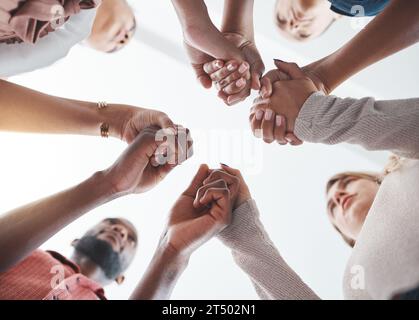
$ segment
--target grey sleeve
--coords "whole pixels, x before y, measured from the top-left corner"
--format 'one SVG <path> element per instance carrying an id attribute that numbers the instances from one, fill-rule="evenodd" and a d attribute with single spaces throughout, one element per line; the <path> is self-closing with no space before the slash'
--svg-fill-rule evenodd
<path id="1" fill-rule="evenodd" d="M 266 300 L 286 300 L 320 299 L 300 278 L 288 265 L 283 259 L 275 246 L 270 239 L 263 226 L 259 218 L 259 213 L 254 200 L 249 200 L 234 211 L 232 224 L 221 233 L 218 237 L 224 245 L 231 249 L 233 257 L 238 266 L 249 276 L 260 298 Z"/>
<path id="2" fill-rule="evenodd" d="M 308 142 L 321 143 L 332 145 L 344 142 L 361 145 L 368 150 L 385 150 L 390 151 L 403 157 L 417 159 L 419 158 L 419 98 L 400 100 L 377 101 L 373 98 L 354 99 L 350 98 L 342 99 L 335 96 L 326 96 L 320 93 L 313 93 L 303 106 L 297 119 L 294 133 L 301 139 Z"/>

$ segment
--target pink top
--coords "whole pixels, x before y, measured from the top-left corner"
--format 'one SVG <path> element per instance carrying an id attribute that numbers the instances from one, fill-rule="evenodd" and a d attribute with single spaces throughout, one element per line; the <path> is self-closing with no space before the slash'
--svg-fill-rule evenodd
<path id="1" fill-rule="evenodd" d="M 0 300 L 105 300 L 104 291 L 100 285 L 80 273 L 80 268 L 75 264 L 56 252 L 47 252 L 40 250 L 36 250 L 31 255 L 9 270 L 4 273 L 0 273 Z"/>
<path id="2" fill-rule="evenodd" d="M 35 43 L 41 38 L 60 27 L 64 23 L 72 16 L 79 13 L 82 9 L 90 9 L 99 5 L 101 0 L 0 0 L 0 43 L 7 43 L 9 44 L 18 42 Z"/>

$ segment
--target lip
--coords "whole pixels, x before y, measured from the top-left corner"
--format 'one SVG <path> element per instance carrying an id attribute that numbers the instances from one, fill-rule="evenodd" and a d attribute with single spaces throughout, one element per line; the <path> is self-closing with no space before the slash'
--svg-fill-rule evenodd
<path id="1" fill-rule="evenodd" d="M 120 247 L 121 249 L 122 242 L 119 236 L 111 232 L 108 231 L 101 235 L 107 239 L 104 241 L 112 242 L 111 244 L 114 248 L 119 250 Z"/>
<path id="2" fill-rule="evenodd" d="M 343 210 L 347 210 L 350 206 L 352 203 L 352 201 L 355 196 L 356 195 L 350 195 L 346 197 L 342 202 L 342 206 Z"/>

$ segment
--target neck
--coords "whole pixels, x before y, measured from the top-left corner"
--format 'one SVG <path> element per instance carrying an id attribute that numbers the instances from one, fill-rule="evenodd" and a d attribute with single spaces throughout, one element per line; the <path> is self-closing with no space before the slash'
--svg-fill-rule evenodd
<path id="1" fill-rule="evenodd" d="M 79 266 L 81 274 L 82 274 L 92 280 L 104 286 L 108 285 L 111 282 L 104 276 L 103 272 L 97 264 L 87 257 L 76 252 L 74 252 L 71 258 L 71 260 L 77 264 Z"/>

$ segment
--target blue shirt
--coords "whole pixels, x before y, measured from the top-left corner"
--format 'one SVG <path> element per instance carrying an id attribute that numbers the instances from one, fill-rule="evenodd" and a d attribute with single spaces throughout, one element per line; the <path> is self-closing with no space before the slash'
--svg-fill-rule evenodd
<path id="1" fill-rule="evenodd" d="M 378 14 L 383 11 L 390 1 L 391 0 L 329 0 L 331 3 L 331 10 L 343 15 L 350 16 L 374 16 Z"/>

